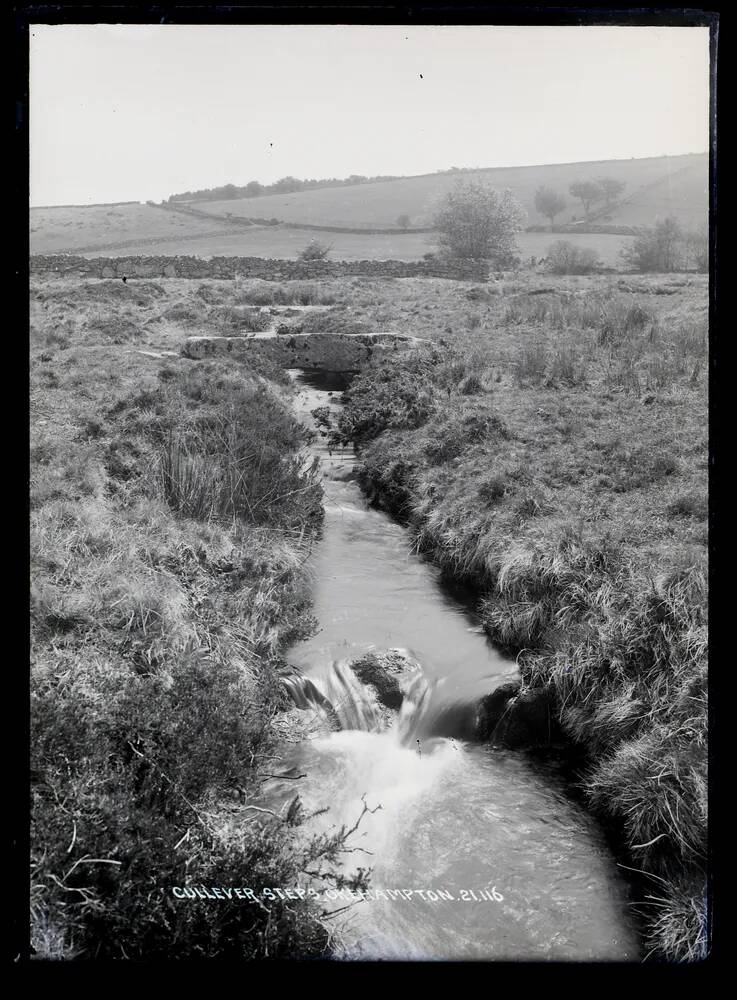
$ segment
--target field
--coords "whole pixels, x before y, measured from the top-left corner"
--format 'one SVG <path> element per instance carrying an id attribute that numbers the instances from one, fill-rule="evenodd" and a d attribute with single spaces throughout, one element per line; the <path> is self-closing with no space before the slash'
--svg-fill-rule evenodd
<path id="1" fill-rule="evenodd" d="M 434 279 L 350 279 L 301 282 L 164 280 L 120 282 L 34 277 L 31 288 L 31 482 L 34 948 L 43 957 L 137 957 L 251 954 L 323 954 L 329 937 L 308 906 L 277 906 L 261 915 L 262 945 L 241 916 L 231 923 L 164 904 L 151 921 L 151 899 L 193 864 L 217 884 L 243 884 L 246 871 L 269 885 L 288 884 L 306 863 L 291 835 L 300 813 L 259 833 L 245 808 L 270 753 L 283 704 L 276 680 L 285 644 L 314 628 L 303 564 L 320 520 L 320 487 L 294 459 L 303 434 L 285 407 L 290 393 L 283 372 L 212 362 L 195 367 L 177 354 L 186 335 L 262 328 L 259 308 L 294 302 L 331 307 L 288 319 L 296 329 L 393 330 L 430 339 L 438 352 L 365 376 L 354 384 L 337 436 L 358 441 L 364 486 L 376 500 L 409 522 L 418 546 L 452 577 L 476 588 L 484 626 L 494 642 L 517 654 L 527 684 L 554 689 L 567 733 L 589 756 L 581 785 L 593 808 L 619 831 L 626 865 L 649 873 L 642 899 L 652 953 L 667 959 L 694 959 L 705 953 L 703 862 L 706 824 L 706 641 L 707 451 L 706 277 L 695 275 L 563 277 L 509 272 L 483 285 Z M 328 863 L 341 843 L 310 848 Z"/>
<path id="2" fill-rule="evenodd" d="M 293 259 L 317 236 L 331 246 L 330 259 L 343 260 L 420 260 L 425 254 L 434 250 L 436 246 L 431 234 L 382 235 L 372 236 L 352 234 L 322 234 L 301 230 L 255 226 L 246 230 L 199 237 L 169 238 L 164 242 L 148 241 L 130 245 L 123 249 L 110 251 L 111 255 L 125 255 L 188 254 L 206 258 L 213 256 L 249 256 Z M 619 256 L 621 249 L 631 241 L 631 237 L 594 234 L 583 235 L 573 234 L 564 238 L 577 246 L 594 248 L 605 266 L 616 268 L 623 267 Z M 551 243 L 562 237 L 545 233 L 520 233 L 517 240 L 520 255 L 525 262 L 533 255 L 538 258 L 545 256 Z M 81 254 L 91 259 L 104 253 L 101 249 Z"/>
<path id="3" fill-rule="evenodd" d="M 32 254 L 75 252 L 84 247 L 106 246 L 135 239 L 139 241 L 181 239 L 219 231 L 230 232 L 230 228 L 216 219 L 209 221 L 165 211 L 145 204 L 127 204 L 112 206 L 46 208 L 30 209 L 30 249 Z"/>
<path id="4" fill-rule="evenodd" d="M 510 187 L 526 209 L 530 226 L 547 223 L 534 210 L 534 190 L 543 183 L 565 193 L 569 203 L 558 223 L 581 217 L 581 207 L 566 194 L 572 180 L 605 174 L 628 182 L 622 203 L 600 218 L 603 224 L 650 227 L 657 217 L 673 213 L 688 227 L 707 220 L 708 163 L 705 154 L 678 157 L 516 168 L 431 175 L 350 187 L 318 189 L 294 194 L 221 202 L 197 202 L 194 207 L 208 217 L 199 217 L 141 204 L 31 209 L 30 244 L 32 254 L 81 252 L 91 256 L 107 253 L 148 254 L 238 255 L 293 258 L 316 236 L 332 246 L 332 259 L 393 259 L 416 260 L 435 248 L 432 233 L 414 233 L 383 235 L 320 232 L 256 225 L 249 229 L 227 223 L 225 215 L 275 218 L 285 222 L 352 227 L 392 227 L 400 214 L 409 214 L 412 227 L 428 226 L 436 201 L 461 177 L 485 180 L 500 188 Z M 597 249 L 606 265 L 614 267 L 623 237 L 575 236 L 570 238 Z M 523 257 L 544 256 L 551 237 L 545 233 L 522 233 L 519 241 Z"/>
<path id="5" fill-rule="evenodd" d="M 482 180 L 500 189 L 510 188 L 529 214 L 529 224 L 546 223 L 534 208 L 534 192 L 541 185 L 553 187 L 566 197 L 569 205 L 557 221 L 564 222 L 583 217 L 581 205 L 568 194 L 568 187 L 574 181 L 599 176 L 610 176 L 626 182 L 625 197 L 642 190 L 642 197 L 628 209 L 627 225 L 651 225 L 657 213 L 666 209 L 690 222 L 693 216 L 705 218 L 707 209 L 708 161 L 704 153 L 683 156 L 508 168 L 429 175 L 343 188 L 329 188 L 249 199 L 216 202 L 198 201 L 195 207 L 216 216 L 227 213 L 311 224 L 365 227 L 394 225 L 399 214 L 408 214 L 412 226 L 427 226 L 432 216 L 435 202 L 450 189 L 458 177 Z M 685 168 L 687 172 L 673 189 L 673 198 L 669 199 L 665 178 Z M 646 187 L 658 182 L 657 201 L 648 201 Z M 618 211 L 610 212 L 612 224 L 620 223 Z"/>
<path id="6" fill-rule="evenodd" d="M 210 222 L 147 206 L 106 208 L 32 210 L 31 252 L 39 254 L 69 252 L 92 258 L 101 255 L 143 255 L 250 256 L 293 259 L 317 236 L 331 247 L 330 259 L 359 260 L 418 260 L 437 247 L 432 233 L 384 235 L 363 235 L 347 233 L 326 233 L 255 225 L 247 229 L 235 228 L 215 219 Z M 632 239 L 628 237 L 595 234 L 583 235 L 574 234 L 564 237 L 575 245 L 595 248 L 605 266 L 618 267 L 620 250 Z M 546 233 L 520 233 L 517 239 L 522 259 L 545 256 L 550 243 L 560 237 Z"/>

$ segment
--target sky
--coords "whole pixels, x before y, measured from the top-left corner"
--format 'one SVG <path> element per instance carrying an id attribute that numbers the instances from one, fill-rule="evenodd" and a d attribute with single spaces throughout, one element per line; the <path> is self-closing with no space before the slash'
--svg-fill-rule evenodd
<path id="1" fill-rule="evenodd" d="M 709 41 L 707 28 L 667 27 L 200 25 L 33 25 L 30 31 L 30 205 L 79 204 L 128 200 L 161 200 L 176 192 L 255 180 L 268 184 L 285 175 L 309 178 L 386 174 L 410 175 L 457 167 L 491 167 L 651 156 L 708 150 Z"/>

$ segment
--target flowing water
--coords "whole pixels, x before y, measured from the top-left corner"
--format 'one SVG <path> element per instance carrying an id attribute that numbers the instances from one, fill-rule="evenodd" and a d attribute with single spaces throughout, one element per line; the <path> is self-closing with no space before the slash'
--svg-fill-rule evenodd
<path id="1" fill-rule="evenodd" d="M 436 569 L 412 552 L 409 531 L 371 507 L 350 475 L 355 461 L 353 451 L 330 452 L 323 436 L 311 448 L 321 458 L 325 491 L 324 531 L 310 558 L 319 633 L 291 648 L 289 661 L 299 672 L 288 682 L 297 705 L 321 715 L 333 725 L 281 754 L 281 768 L 298 767 L 300 781 L 273 779 L 265 789 L 265 800 L 279 807 L 299 794 L 307 810 L 328 809 L 310 822 L 310 830 L 330 831 L 360 823 L 348 842 L 354 851 L 345 856 L 344 871 L 371 868 L 370 891 L 362 898 L 334 892 L 328 902 L 340 956 L 352 959 L 404 959 L 635 960 L 640 957 L 625 884 L 595 823 L 567 794 L 556 765 L 469 741 L 476 699 L 516 673 L 514 663 L 504 659 L 486 640 L 471 607 L 443 588 Z M 398 714 L 387 712 L 346 664 L 371 649 L 404 649 L 415 665 L 403 682 L 405 698 Z M 300 415 L 309 424 L 313 407 L 339 407 L 341 382 L 324 374 L 294 372 Z"/>

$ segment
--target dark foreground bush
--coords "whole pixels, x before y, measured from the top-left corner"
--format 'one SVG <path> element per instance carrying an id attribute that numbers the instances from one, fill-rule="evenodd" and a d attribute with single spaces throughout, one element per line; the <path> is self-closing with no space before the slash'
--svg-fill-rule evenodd
<path id="1" fill-rule="evenodd" d="M 340 412 L 338 426 L 331 436 L 333 443 L 340 445 L 351 441 L 364 442 L 374 438 L 387 428 L 415 428 L 421 425 L 428 419 L 434 404 L 434 394 L 432 378 L 433 365 L 424 357 L 411 357 L 403 366 L 387 365 L 379 367 L 355 382 L 344 394 L 350 405 Z"/>
<path id="2" fill-rule="evenodd" d="M 253 756 L 266 752 L 268 693 L 255 688 L 243 671 L 212 659 L 205 649 L 191 648 L 170 675 L 144 677 L 132 672 L 105 678 L 97 691 L 85 690 L 84 679 L 36 681 L 33 687 L 33 829 L 32 947 L 39 957 L 161 959 L 196 957 L 296 958 L 320 955 L 328 948 L 328 934 L 311 902 L 177 899 L 173 887 L 242 887 L 293 886 L 304 880 L 306 870 L 323 867 L 326 874 L 343 846 L 344 830 L 336 837 L 295 841 L 295 831 L 306 818 L 297 799 L 283 815 L 254 824 L 254 813 L 242 812 L 233 831 L 219 824 L 212 808 L 216 795 L 253 787 Z"/>

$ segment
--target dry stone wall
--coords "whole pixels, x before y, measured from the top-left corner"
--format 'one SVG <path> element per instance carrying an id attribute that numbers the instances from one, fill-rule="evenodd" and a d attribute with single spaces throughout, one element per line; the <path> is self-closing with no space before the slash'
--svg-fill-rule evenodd
<path id="1" fill-rule="evenodd" d="M 489 276 L 489 262 L 474 260 L 444 262 L 435 260 L 409 261 L 387 260 L 303 262 L 294 260 L 253 257 L 214 257 L 207 259 L 190 256 L 135 256 L 86 258 L 79 256 L 59 255 L 35 255 L 30 258 L 30 273 L 48 273 L 96 278 L 131 277 L 163 277 L 229 279 L 237 277 L 282 280 L 363 276 L 374 277 L 434 277 L 485 282 Z"/>

